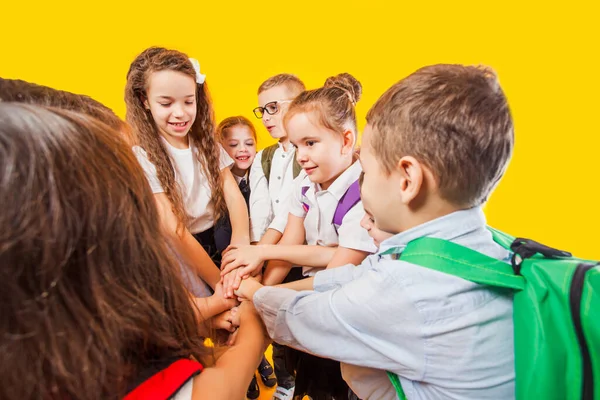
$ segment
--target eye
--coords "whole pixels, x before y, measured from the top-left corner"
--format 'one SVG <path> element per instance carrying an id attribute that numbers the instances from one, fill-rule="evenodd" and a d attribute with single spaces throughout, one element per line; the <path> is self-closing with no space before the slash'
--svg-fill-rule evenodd
<path id="1" fill-rule="evenodd" d="M 317 141 L 310 140 L 308 141 L 306 141 L 306 145 L 310 147 L 312 147 L 316 142 Z"/>
<path id="2" fill-rule="evenodd" d="M 270 113 L 273 114 L 277 112 L 278 110 L 278 106 L 276 102 L 274 102 L 266 104 L 264 108 Z"/>
<path id="3" fill-rule="evenodd" d="M 186 101 L 185 104 L 189 105 L 193 105 L 194 103 L 194 101 Z"/>
<path id="4" fill-rule="evenodd" d="M 165 108 L 170 106 L 172 104 L 170 103 L 159 103 L 162 107 L 166 107 Z"/>

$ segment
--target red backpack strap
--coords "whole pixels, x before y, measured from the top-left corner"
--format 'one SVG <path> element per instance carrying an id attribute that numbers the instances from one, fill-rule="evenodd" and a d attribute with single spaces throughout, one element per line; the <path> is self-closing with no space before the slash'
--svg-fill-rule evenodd
<path id="1" fill-rule="evenodd" d="M 171 364 L 167 367 L 151 376 L 136 387 L 125 396 L 123 400 L 167 400 L 176 394 L 187 381 L 202 372 L 203 367 L 199 362 L 188 359 L 179 359 Z"/>

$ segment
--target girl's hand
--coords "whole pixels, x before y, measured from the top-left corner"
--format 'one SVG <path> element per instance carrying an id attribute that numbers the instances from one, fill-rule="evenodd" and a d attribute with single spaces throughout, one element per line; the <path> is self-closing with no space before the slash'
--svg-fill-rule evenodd
<path id="1" fill-rule="evenodd" d="M 262 246 L 241 245 L 243 246 L 230 245 L 223 253 L 221 265 L 221 277 L 235 269 L 241 268 L 241 277 L 243 278 L 260 273 L 264 263 L 263 250 Z"/>
<path id="2" fill-rule="evenodd" d="M 239 317 L 234 316 L 233 310 L 237 310 L 237 307 L 235 307 L 231 310 L 228 310 L 224 312 L 213 317 L 211 321 L 213 328 L 217 330 L 223 330 L 227 331 L 231 333 L 235 331 L 239 325 Z"/>
<path id="3" fill-rule="evenodd" d="M 264 286 L 254 278 L 248 278 L 243 280 L 240 284 L 238 289 L 233 292 L 238 298 L 240 300 L 252 300 L 254 295 L 256 291 L 257 291 Z"/>

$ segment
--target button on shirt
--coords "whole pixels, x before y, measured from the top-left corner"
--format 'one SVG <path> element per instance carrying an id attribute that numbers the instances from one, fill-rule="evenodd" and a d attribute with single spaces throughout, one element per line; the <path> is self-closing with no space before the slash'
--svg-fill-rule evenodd
<path id="1" fill-rule="evenodd" d="M 283 146 L 279 143 L 272 160 L 270 175 L 268 183 L 262 167 L 262 150 L 256 155 L 251 168 L 249 178 L 251 191 L 250 196 L 250 227 L 251 241 L 255 242 L 260 240 L 269 227 L 283 233 L 287 220 L 287 207 L 281 205 L 286 204 L 292 187 L 293 178 L 293 162 L 295 155 L 295 149 L 290 143 L 288 151 L 284 151 Z M 280 214 L 284 217 L 275 222 L 274 218 Z"/>
<path id="2" fill-rule="evenodd" d="M 266 325 L 271 337 L 279 343 L 311 353 L 341 361 L 343 376 L 361 399 L 397 399 L 396 394 L 386 375 L 385 370 L 398 374 L 408 399 L 514 399 L 514 359 L 511 291 L 489 288 L 457 277 L 377 254 L 367 257 L 359 267 L 350 265 L 317 272 L 314 281 L 314 291 L 299 292 L 275 287 L 263 287 L 255 293 L 253 300 Z M 452 241 L 500 260 L 508 260 L 509 253 L 493 241 L 480 207 L 449 214 L 396 235 L 381 243 L 380 254 L 393 247 L 403 250 L 407 243 L 420 237 L 435 237 Z"/>

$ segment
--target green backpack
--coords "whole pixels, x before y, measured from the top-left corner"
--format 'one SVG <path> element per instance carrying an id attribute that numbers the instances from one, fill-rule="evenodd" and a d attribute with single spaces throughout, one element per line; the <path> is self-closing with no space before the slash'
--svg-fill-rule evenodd
<path id="1" fill-rule="evenodd" d="M 263 172 L 267 180 L 267 185 L 269 182 L 270 174 L 272 165 L 272 161 L 274 156 L 274 154 L 278 147 L 277 143 L 267 147 L 263 151 L 261 161 Z M 294 156 L 293 165 L 293 177 L 295 178 L 298 176 L 302 169 Z"/>
<path id="2" fill-rule="evenodd" d="M 550 248 L 530 240 L 511 237 L 499 231 L 489 228 L 496 242 L 513 253 L 511 264 L 505 263 L 454 243 L 436 238 L 421 238 L 410 242 L 400 256 L 401 260 L 449 274 L 480 284 L 514 289 L 514 331 L 516 390 L 516 399 L 573 400 L 591 400 L 600 398 L 600 383 L 600 272 L 599 263 L 573 258 L 570 253 Z M 398 375 L 388 372 L 388 376 L 395 388 L 400 399 L 406 399 Z M 391 249 L 382 254 L 398 253 L 397 249 Z"/>

